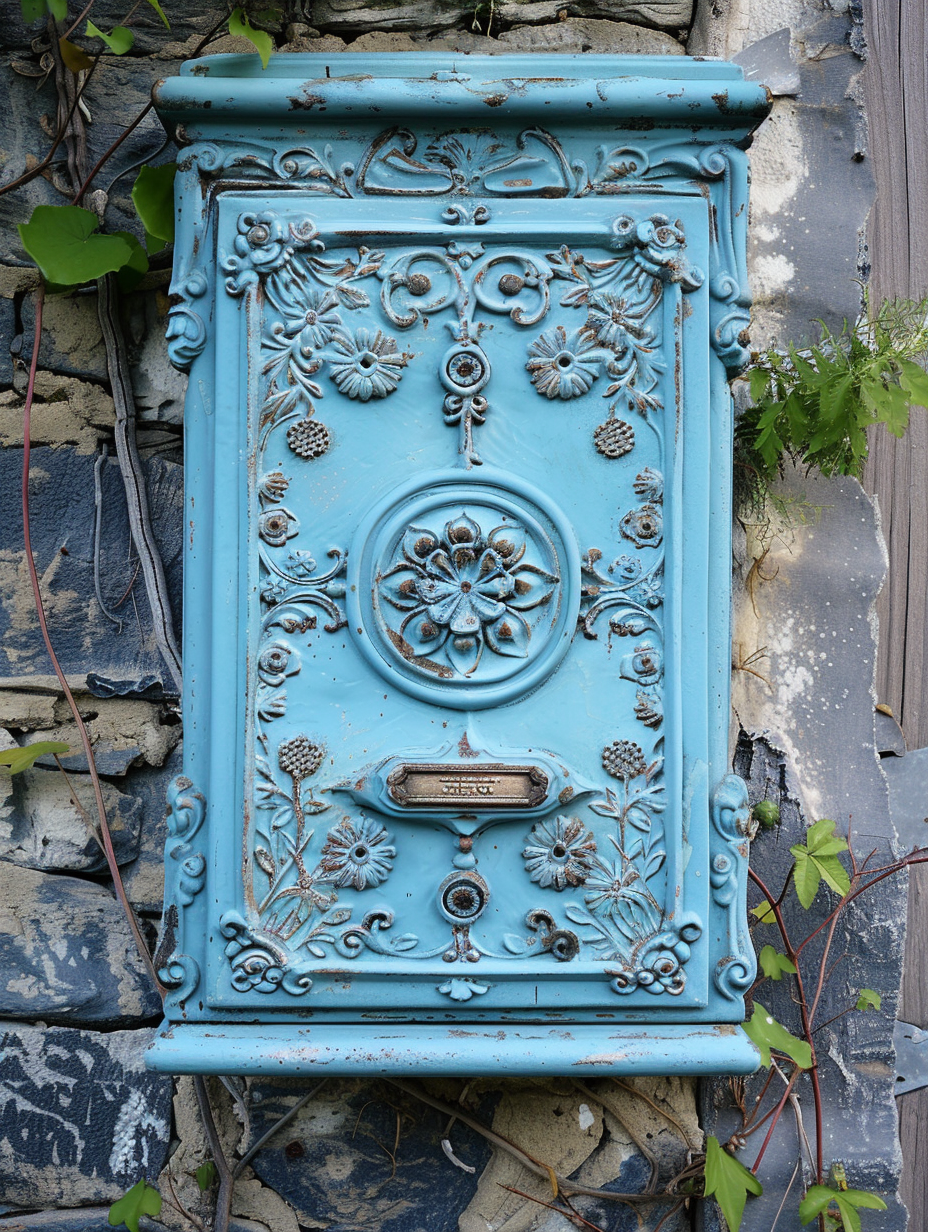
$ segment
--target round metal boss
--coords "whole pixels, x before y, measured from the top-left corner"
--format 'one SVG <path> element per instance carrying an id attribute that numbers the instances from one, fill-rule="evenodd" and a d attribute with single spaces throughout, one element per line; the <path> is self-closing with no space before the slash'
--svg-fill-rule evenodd
<path id="1" fill-rule="evenodd" d="M 456 872 L 446 877 L 439 887 L 438 900 L 440 909 L 447 919 L 453 923 L 469 923 L 477 919 L 483 912 L 489 900 L 490 894 L 488 884 L 479 874 L 471 872 Z"/>
<path id="2" fill-rule="evenodd" d="M 446 389 L 455 394 L 468 396 L 473 395 L 482 390 L 489 380 L 491 373 L 489 361 L 482 349 L 473 342 L 454 345 L 445 355 L 440 368 L 440 378 Z"/>

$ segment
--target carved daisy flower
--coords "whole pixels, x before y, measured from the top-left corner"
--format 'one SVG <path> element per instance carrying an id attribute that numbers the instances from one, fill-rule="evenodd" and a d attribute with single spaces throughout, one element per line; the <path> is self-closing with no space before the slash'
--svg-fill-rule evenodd
<path id="1" fill-rule="evenodd" d="M 352 887 L 358 891 L 381 884 L 392 871 L 392 861 L 396 854 L 395 847 L 387 843 L 388 833 L 381 824 L 366 818 L 356 821 L 345 818 L 338 826 L 329 832 L 320 855 L 320 867 L 325 881 L 340 888 Z"/>
<path id="2" fill-rule="evenodd" d="M 333 345 L 339 357 L 330 360 L 330 374 L 340 392 L 351 398 L 366 402 L 373 397 L 384 398 L 396 389 L 401 379 L 401 369 L 407 365 L 409 357 L 397 350 L 396 341 L 378 330 L 374 335 L 368 329 L 359 329 L 353 337 L 344 333 L 337 336 Z"/>
<path id="3" fill-rule="evenodd" d="M 287 318 L 284 324 L 284 333 L 288 338 L 296 340 L 302 354 L 308 356 L 314 350 L 325 346 L 333 337 L 334 331 L 342 325 L 341 315 L 336 310 L 332 292 L 321 293 L 313 289 L 308 289 L 300 303 L 298 312 Z"/>
<path id="4" fill-rule="evenodd" d="M 633 344 L 643 345 L 653 340 L 650 331 L 641 322 L 642 304 L 630 304 L 627 298 L 608 293 L 591 296 L 589 315 L 585 328 L 605 345 L 622 354 Z"/>
<path id="5" fill-rule="evenodd" d="M 583 885 L 591 869 L 590 860 L 597 850 L 593 835 L 578 818 L 557 816 L 555 820 L 537 823 L 531 831 L 530 840 L 522 852 L 530 879 L 544 888 L 552 887 L 559 892 L 567 886 Z"/>
<path id="6" fill-rule="evenodd" d="M 601 363 L 607 356 L 594 339 L 584 335 L 582 330 L 567 331 L 562 325 L 544 332 L 528 348 L 530 358 L 525 365 L 531 374 L 531 380 L 538 393 L 550 399 L 557 398 L 567 400 L 586 394 L 599 375 Z"/>

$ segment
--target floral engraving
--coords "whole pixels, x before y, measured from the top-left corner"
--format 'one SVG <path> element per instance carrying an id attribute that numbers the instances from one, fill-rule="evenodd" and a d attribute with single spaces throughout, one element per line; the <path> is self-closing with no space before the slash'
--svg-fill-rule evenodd
<path id="1" fill-rule="evenodd" d="M 401 370 L 408 363 L 409 357 L 397 351 L 395 339 L 384 335 L 379 330 L 374 334 L 364 328 L 353 336 L 341 331 L 334 341 L 334 357 L 330 359 L 330 375 L 338 389 L 348 397 L 366 402 L 372 397 L 382 398 L 396 390 L 401 378 Z"/>
<path id="2" fill-rule="evenodd" d="M 550 602 L 559 584 L 559 577 L 525 561 L 527 542 L 525 530 L 516 525 L 501 525 L 484 534 L 478 523 L 463 513 L 445 524 L 442 534 L 410 525 L 402 539 L 400 558 L 378 578 L 378 589 L 385 602 L 405 614 L 395 635 L 416 655 L 444 655 L 453 672 L 463 677 L 475 673 L 485 649 L 496 655 L 527 658 L 533 631 L 523 614 Z"/>
<path id="3" fill-rule="evenodd" d="M 337 827 L 329 832 L 321 851 L 320 866 L 324 878 L 338 888 L 350 886 L 359 891 L 380 885 L 392 870 L 396 848 L 387 842 L 388 833 L 380 823 L 364 818 L 357 822 L 345 817 Z"/>
<path id="4" fill-rule="evenodd" d="M 610 357 L 579 329 L 569 333 L 563 326 L 559 326 L 542 334 L 528 348 L 530 357 L 526 364 L 532 383 L 540 394 L 550 399 L 557 398 L 568 400 L 587 393 L 600 374 L 602 361 Z"/>
<path id="5" fill-rule="evenodd" d="M 685 969 L 692 943 L 700 937 L 703 927 L 695 916 L 677 911 L 671 923 L 652 884 L 665 866 L 666 852 L 661 815 L 668 805 L 662 780 L 663 758 L 657 757 L 649 763 L 640 745 L 630 740 L 616 740 L 602 750 L 602 764 L 607 773 L 621 785 L 618 791 L 607 787 L 604 797 L 590 804 L 591 811 L 614 822 L 617 830 L 608 837 L 618 859 L 592 855 L 583 884 L 583 903 L 571 902 L 566 907 L 566 916 L 581 929 L 583 938 L 604 961 L 620 965 L 605 968 L 613 991 L 624 996 L 640 988 L 654 994 L 681 995 L 685 986 Z"/>
<path id="6" fill-rule="evenodd" d="M 583 884 L 589 875 L 591 868 L 591 861 L 596 852 L 596 844 L 593 835 L 577 817 L 558 816 L 552 821 L 540 822 L 533 828 L 528 842 L 522 853 L 530 879 L 542 888 L 553 888 L 560 891 L 569 886 L 575 887 Z"/>

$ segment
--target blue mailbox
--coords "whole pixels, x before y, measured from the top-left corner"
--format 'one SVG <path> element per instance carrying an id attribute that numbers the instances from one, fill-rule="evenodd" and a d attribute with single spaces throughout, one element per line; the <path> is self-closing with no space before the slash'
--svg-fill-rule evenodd
<path id="1" fill-rule="evenodd" d="M 257 1073 L 749 1073 L 757 1054 L 737 1025 L 755 966 L 744 910 L 750 815 L 744 783 L 727 773 L 730 570 L 731 403 L 727 381 L 746 361 L 747 144 L 769 107 L 766 92 L 728 64 L 679 58 L 347 56 L 216 57 L 190 63 L 155 90 L 157 108 L 179 141 L 176 260 L 168 334 L 172 361 L 190 373 L 186 420 L 185 775 L 171 784 L 165 926 L 159 958 L 168 1018 L 148 1060 L 163 1070 Z"/>

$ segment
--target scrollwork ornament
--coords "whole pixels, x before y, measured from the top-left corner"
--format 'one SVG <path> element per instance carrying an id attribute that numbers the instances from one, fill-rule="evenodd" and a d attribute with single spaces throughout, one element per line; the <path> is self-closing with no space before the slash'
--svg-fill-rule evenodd
<path id="1" fill-rule="evenodd" d="M 169 994 L 168 1001 L 174 1004 L 182 1004 L 195 992 L 200 980 L 200 966 L 191 956 L 176 951 L 158 970 L 158 979 Z"/>
<path id="2" fill-rule="evenodd" d="M 209 288 L 209 280 L 203 271 L 195 270 L 176 279 L 171 292 L 171 303 L 165 335 L 167 340 L 168 353 L 172 364 L 181 371 L 189 371 L 193 361 L 204 351 L 207 340 L 207 330 L 203 318 L 192 305 L 192 301 L 203 299 Z"/>
<path id="3" fill-rule="evenodd" d="M 756 832 L 757 824 L 753 819 L 746 785 L 740 777 L 730 774 L 719 783 L 712 796 L 710 811 L 713 831 L 710 852 L 710 885 L 713 902 L 725 914 L 728 936 L 728 954 L 717 964 L 714 974 L 714 983 L 719 992 L 728 1000 L 737 1001 L 751 985 L 756 975 L 756 961 L 752 944 L 744 924 L 748 854 L 750 841 Z"/>
<path id="4" fill-rule="evenodd" d="M 232 970 L 231 985 L 239 993 L 255 991 L 265 995 L 281 990 L 293 996 L 303 995 L 311 989 L 313 982 L 311 976 L 313 968 L 311 963 L 292 963 L 286 950 L 266 935 L 250 927 L 237 911 L 227 911 L 220 919 L 220 932 L 227 941 L 224 951 Z"/>

